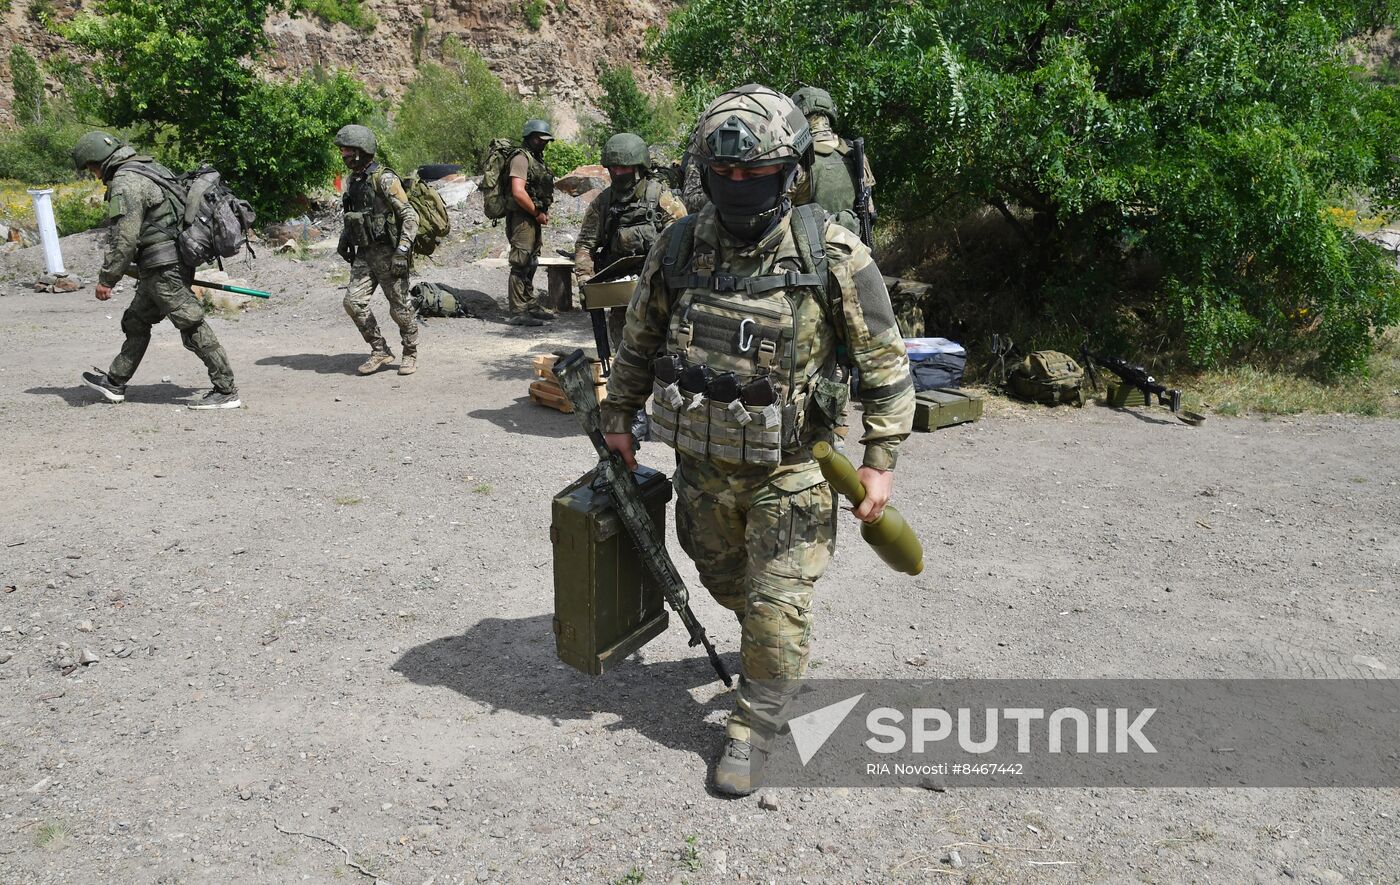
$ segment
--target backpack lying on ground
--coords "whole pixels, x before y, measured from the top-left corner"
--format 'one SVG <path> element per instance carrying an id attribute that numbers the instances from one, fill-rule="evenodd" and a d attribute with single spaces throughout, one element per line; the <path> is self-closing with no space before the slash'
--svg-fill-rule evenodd
<path id="1" fill-rule="evenodd" d="M 1036 351 L 1015 364 L 1009 372 L 1006 381 L 1006 391 L 1015 398 L 1046 405 L 1069 403 L 1079 406 L 1084 406 L 1083 380 L 1084 371 L 1072 357 L 1057 351 Z"/>
<path id="2" fill-rule="evenodd" d="M 508 191 L 509 166 L 515 155 L 522 150 L 520 145 L 504 138 L 497 138 L 490 142 L 483 157 L 481 190 L 483 197 L 485 216 L 490 219 L 500 219 L 505 217 L 512 202 Z"/>
<path id="3" fill-rule="evenodd" d="M 411 298 L 419 317 L 448 318 L 482 317 L 500 310 L 499 304 L 489 296 L 482 293 L 424 281 L 415 284 L 411 290 Z"/>
<path id="4" fill-rule="evenodd" d="M 921 391 L 960 387 L 964 376 L 967 358 L 966 351 L 961 345 L 944 338 L 905 338 L 905 344 L 911 367 L 911 373 L 916 391 Z"/>
<path id="5" fill-rule="evenodd" d="M 412 248 L 412 252 L 426 256 L 431 255 L 441 239 L 449 233 L 451 228 L 446 205 L 440 194 L 415 171 L 402 181 L 410 204 L 418 214 L 419 224 Z"/>
<path id="6" fill-rule="evenodd" d="M 181 216 L 176 242 L 182 264 L 193 269 L 216 260 L 222 268 L 221 259 L 234 256 L 248 243 L 248 233 L 256 216 L 248 202 L 235 196 L 222 181 L 220 173 L 211 166 L 205 165 L 183 175 L 170 177 L 143 163 L 132 163 L 123 167 L 154 181 L 173 197 Z"/>

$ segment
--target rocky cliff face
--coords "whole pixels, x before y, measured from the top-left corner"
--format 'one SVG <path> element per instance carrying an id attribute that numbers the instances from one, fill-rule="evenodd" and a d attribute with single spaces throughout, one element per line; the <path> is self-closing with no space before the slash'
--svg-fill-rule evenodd
<path id="1" fill-rule="evenodd" d="M 664 78 L 641 65 L 639 55 L 647 27 L 660 27 L 677 0 L 445 0 L 365 0 L 379 22 L 371 32 L 360 33 L 343 24 L 330 25 L 313 16 L 280 14 L 269 19 L 265 28 L 274 48 L 266 64 L 271 76 L 289 76 L 319 67 L 345 69 L 361 79 L 375 96 L 397 97 L 411 79 L 417 62 L 439 58 L 443 41 L 450 36 L 477 51 L 506 85 L 523 95 L 542 98 L 553 105 L 565 136 L 576 127 L 579 115 L 591 112 L 598 94 L 597 75 L 601 63 L 634 65 L 643 87 L 666 88 Z M 80 60 L 71 46 L 32 18 L 30 11 L 36 0 L 11 0 L 9 9 L 0 15 L 2 45 L 22 44 L 41 60 L 59 52 Z M 0 123 L 9 122 L 12 88 L 7 58 L 0 60 Z M 83 0 L 53 0 L 51 16 L 57 23 L 70 19 Z M 533 5 L 539 14 L 539 30 L 530 30 L 525 7 Z"/>

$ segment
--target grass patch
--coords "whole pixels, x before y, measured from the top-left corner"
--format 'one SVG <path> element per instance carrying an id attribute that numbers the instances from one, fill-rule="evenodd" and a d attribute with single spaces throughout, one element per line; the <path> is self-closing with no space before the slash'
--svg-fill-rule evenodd
<path id="1" fill-rule="evenodd" d="M 489 495 L 492 491 L 492 485 L 485 483 L 476 485 L 472 490 L 475 494 Z"/>
<path id="2" fill-rule="evenodd" d="M 627 873 L 613 881 L 613 885 L 638 885 L 644 881 L 644 875 L 642 871 L 633 866 Z"/>
<path id="3" fill-rule="evenodd" d="M 1344 414 L 1372 417 L 1400 417 L 1400 334 L 1393 330 L 1382 339 L 1371 358 L 1368 376 L 1326 383 L 1286 372 L 1249 367 L 1238 367 L 1208 372 L 1179 380 L 1188 399 L 1198 402 L 1214 413 L 1229 416 L 1247 415 Z"/>
<path id="4" fill-rule="evenodd" d="M 35 832 L 34 841 L 35 847 L 53 850 L 61 847 L 73 831 L 65 824 L 60 822 L 47 822 L 40 825 Z"/>
<path id="5" fill-rule="evenodd" d="M 363 497 L 343 495 L 335 498 L 334 503 L 339 506 L 353 506 L 363 503 Z"/>
<path id="6" fill-rule="evenodd" d="M 374 13 L 365 7 L 360 0 L 294 0 L 292 7 L 294 11 L 301 12 L 317 17 L 329 24 L 342 23 L 359 32 L 368 32 L 373 30 L 379 21 Z"/>
<path id="7" fill-rule="evenodd" d="M 703 862 L 700 856 L 697 843 L 699 838 L 695 835 L 688 835 L 685 839 L 686 846 L 684 847 L 681 860 L 684 867 L 691 872 L 697 872 L 701 870 Z"/>

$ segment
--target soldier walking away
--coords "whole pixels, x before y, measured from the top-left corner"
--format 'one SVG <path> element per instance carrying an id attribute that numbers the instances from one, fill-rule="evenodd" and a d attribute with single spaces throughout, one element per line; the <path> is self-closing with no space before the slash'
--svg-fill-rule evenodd
<path id="1" fill-rule="evenodd" d="M 553 320 L 556 314 L 538 304 L 533 284 L 542 245 L 542 226 L 548 223 L 548 211 L 553 199 L 554 177 L 543 161 L 543 154 L 549 142 L 554 140 L 549 123 L 543 119 L 528 120 L 523 128 L 522 144 L 525 149 L 512 157 L 508 170 L 511 204 L 506 217 L 506 232 L 510 247 L 509 258 L 510 270 L 508 298 L 511 315 L 507 320 L 508 324 L 522 326 L 540 326 L 546 320 Z"/>
<path id="2" fill-rule="evenodd" d="M 648 147 L 639 135 L 623 133 L 611 137 L 604 145 L 601 160 L 612 182 L 587 206 L 575 248 L 575 274 L 581 282 L 620 258 L 647 254 L 666 225 L 686 214 L 685 207 L 664 182 L 648 176 L 650 164 Z M 620 347 L 626 307 L 614 307 L 609 310 L 608 330 L 613 349 Z"/>
<path id="3" fill-rule="evenodd" d="M 810 171 L 799 176 L 793 202 L 798 205 L 814 202 L 822 206 L 840 224 L 855 233 L 860 234 L 860 225 L 855 213 L 858 177 L 854 167 L 855 159 L 851 143 L 834 132 L 839 120 L 838 110 L 830 94 L 824 89 L 809 86 L 798 89 L 792 96 L 792 100 L 807 117 L 813 140 L 813 159 Z M 866 156 L 862 171 L 865 186 L 872 189 L 876 182 Z M 874 199 L 869 202 L 869 213 L 874 217 Z"/>
<path id="4" fill-rule="evenodd" d="M 126 385 L 134 375 L 150 343 L 152 327 L 167 317 L 180 332 L 184 347 L 203 360 L 214 388 L 188 408 L 198 410 L 240 408 L 241 401 L 226 353 L 205 318 L 203 306 L 190 290 L 194 269 L 181 265 L 176 239 L 184 209 L 172 192 L 152 178 L 162 179 L 172 190 L 178 187 L 175 175 L 169 170 L 104 132 L 92 131 L 79 138 L 72 152 L 76 170 L 90 173 L 107 185 L 108 238 L 95 292 L 98 301 L 108 301 L 116 284 L 128 273 L 137 277 L 136 294 L 122 316 L 121 327 L 126 337 L 121 350 L 106 372 L 83 372 L 82 382 L 113 403 L 124 402 Z"/>
<path id="5" fill-rule="evenodd" d="M 817 441 L 831 442 L 848 393 L 835 350 L 843 342 L 860 370 L 865 449 L 859 473 L 868 495 L 854 513 L 862 520 L 877 519 L 890 499 L 899 446 L 911 430 L 915 403 L 909 364 L 882 276 L 865 244 L 815 205 L 793 208 L 791 198 L 798 173 L 813 161 L 808 121 L 788 97 L 752 83 L 722 94 L 702 113 L 690 150 L 702 167 L 710 205 L 668 227 L 649 254 L 627 314 L 624 340 L 612 368 L 601 416 L 608 447 L 635 465 L 629 422 L 653 390 L 652 435 L 676 449 L 677 534 L 707 590 L 741 621 L 741 681 L 713 781 L 720 792 L 741 796 L 758 789 L 781 705 L 804 673 L 809 656 L 813 587 L 827 566 L 835 546 L 835 501 L 810 451 Z"/>
<path id="6" fill-rule="evenodd" d="M 390 169 L 375 161 L 377 142 L 374 133 L 368 127 L 350 124 L 340 129 L 333 140 L 352 173 L 343 197 L 344 223 L 337 251 L 352 266 L 344 303 L 345 310 L 373 351 L 357 371 L 362 375 L 371 375 L 395 359 L 370 306 L 370 299 L 377 285 L 390 303 L 390 315 L 400 330 L 403 355 L 397 374 L 410 375 L 416 371 L 419 330 L 409 288 L 412 248 L 419 224 L 418 213 L 411 205 L 401 179 Z"/>

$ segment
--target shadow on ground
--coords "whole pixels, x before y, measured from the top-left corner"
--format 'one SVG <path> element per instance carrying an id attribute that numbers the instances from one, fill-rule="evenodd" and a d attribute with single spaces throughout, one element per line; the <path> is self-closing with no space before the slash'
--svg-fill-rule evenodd
<path id="1" fill-rule="evenodd" d="M 320 374 L 333 374 L 356 375 L 358 366 L 369 356 L 367 351 L 357 353 L 325 354 L 306 353 L 268 356 L 256 361 L 256 365 L 274 365 L 297 371 L 311 371 Z"/>
<path id="2" fill-rule="evenodd" d="M 126 404 L 184 405 L 194 400 L 194 395 L 207 388 L 192 388 L 165 383 L 150 385 L 128 385 L 126 391 Z M 74 408 L 94 405 L 111 406 L 106 400 L 94 390 L 80 384 L 69 387 L 33 387 L 24 392 L 31 395 L 58 397 Z"/>
<path id="3" fill-rule="evenodd" d="M 620 720 L 605 727 L 611 730 L 633 730 L 664 746 L 697 755 L 708 762 L 715 755 L 722 740 L 722 727 L 704 723 L 707 715 L 731 708 L 735 695 L 723 691 L 706 702 L 696 702 L 690 691 L 717 681 L 703 654 L 686 660 L 646 664 L 644 651 L 603 676 L 593 677 L 563 665 L 555 658 L 551 616 L 538 615 L 519 619 L 485 618 L 462 635 L 445 636 L 411 648 L 390 667 L 416 685 L 447 688 L 477 703 L 549 721 L 556 726 L 567 720 L 589 720 L 599 713 L 613 713 Z M 737 655 L 725 655 L 730 671 L 737 671 Z"/>
<path id="4" fill-rule="evenodd" d="M 581 433 L 577 419 L 572 415 L 563 413 L 537 405 L 527 396 L 519 398 L 512 404 L 498 409 L 479 409 L 469 412 L 469 417 L 485 420 L 510 433 L 559 439 L 577 436 Z"/>

